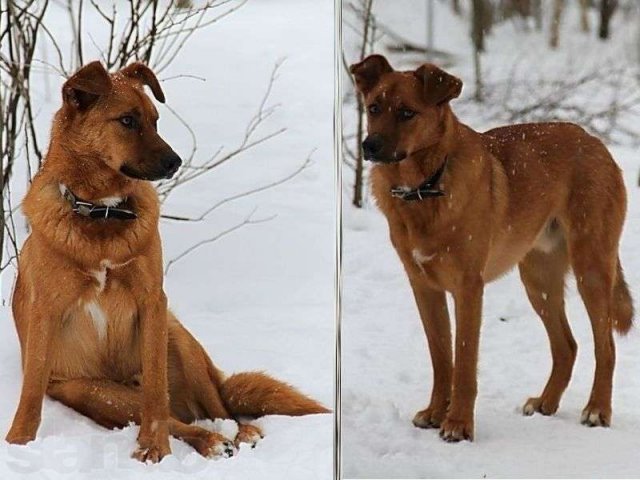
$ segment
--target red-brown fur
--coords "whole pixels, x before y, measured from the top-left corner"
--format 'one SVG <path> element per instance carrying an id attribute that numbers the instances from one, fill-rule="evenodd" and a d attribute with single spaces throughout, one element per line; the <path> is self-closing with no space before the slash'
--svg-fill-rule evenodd
<path id="1" fill-rule="evenodd" d="M 422 428 L 439 427 L 441 436 L 449 442 L 473 438 L 480 320 L 484 286 L 517 265 L 530 301 L 547 329 L 554 366 L 543 393 L 526 401 L 523 413 L 554 414 L 570 378 L 577 348 L 564 312 L 564 284 L 566 274 L 572 267 L 592 324 L 595 342 L 596 369 L 592 392 L 582 415 L 583 424 L 609 426 L 615 352 L 612 329 L 625 333 L 631 328 L 633 308 L 618 256 L 618 245 L 626 211 L 626 196 L 621 172 L 602 142 L 574 124 L 562 123 L 511 125 L 479 134 L 459 121 L 448 104 L 461 93 L 462 81 L 429 63 L 410 72 L 395 72 L 384 57 L 375 54 L 350 68 L 368 111 L 368 138 L 363 145 L 376 163 L 371 170 L 371 185 L 378 205 L 388 220 L 391 240 L 407 272 L 429 344 L 434 374 L 432 397 L 427 408 L 417 413 L 413 423 Z M 391 196 L 389 189 L 400 186 L 417 187 L 445 163 L 446 167 L 439 183 L 445 195 L 411 203 Z M 452 293 L 455 303 L 456 340 L 454 361 L 445 292 Z"/>
<path id="2" fill-rule="evenodd" d="M 148 84 L 157 100 L 164 102 L 164 95 L 153 72 L 138 62 L 110 76 L 98 61 L 79 69 L 63 86 L 63 107 L 55 114 L 48 153 L 24 200 L 23 209 L 32 230 L 22 249 L 13 301 L 14 318 L 20 342 L 24 375 L 21 397 L 7 440 L 21 445 L 35 438 L 40 421 L 44 393 L 110 428 L 125 426 L 131 421 L 141 424 L 135 458 L 157 462 L 170 452 L 168 434 L 184 439 L 205 456 L 233 454 L 233 443 L 218 434 L 188 424 L 198 418 L 229 418 L 270 414 L 299 415 L 328 412 L 326 408 L 287 385 L 260 373 L 238 374 L 225 379 L 199 343 L 168 310 L 163 288 L 162 253 L 158 228 L 159 202 L 154 187 L 147 181 L 173 175 L 180 159 L 156 132 L 157 110 L 142 88 Z M 138 216 L 135 220 L 97 220 L 78 216 L 61 193 L 60 184 L 66 185 L 78 198 L 98 204 L 107 197 L 121 197 Z M 255 442 L 262 434 L 256 426 L 242 424 L 235 442 Z M 123 116 L 135 116 L 135 128 L 125 127 Z M 104 331 L 100 332 L 100 317 L 104 319 Z"/>

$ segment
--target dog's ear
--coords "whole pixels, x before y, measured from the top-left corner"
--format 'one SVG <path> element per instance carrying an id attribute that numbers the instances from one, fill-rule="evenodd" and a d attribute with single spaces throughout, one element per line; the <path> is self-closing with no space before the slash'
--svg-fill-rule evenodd
<path id="1" fill-rule="evenodd" d="M 428 104 L 439 105 L 447 102 L 459 96 L 462 90 L 463 82 L 458 78 L 444 71 L 432 64 L 424 64 L 413 73 L 423 85 L 423 98 Z"/>
<path id="2" fill-rule="evenodd" d="M 129 78 L 138 80 L 145 85 L 149 86 L 156 100 L 161 103 L 165 103 L 165 95 L 155 74 L 148 66 L 140 62 L 134 62 L 120 71 L 121 74 Z"/>
<path id="3" fill-rule="evenodd" d="M 354 76 L 357 88 L 361 93 L 366 94 L 377 84 L 381 76 L 385 73 L 392 72 L 393 69 L 384 56 L 376 54 L 369 56 L 359 63 L 351 65 L 349 70 Z"/>
<path id="4" fill-rule="evenodd" d="M 94 61 L 81 68 L 64 83 L 62 91 L 64 102 L 71 105 L 75 108 L 83 110 L 90 106 L 101 96 L 110 93 L 113 87 L 111 79 L 108 73 L 102 64 L 98 61 Z"/>

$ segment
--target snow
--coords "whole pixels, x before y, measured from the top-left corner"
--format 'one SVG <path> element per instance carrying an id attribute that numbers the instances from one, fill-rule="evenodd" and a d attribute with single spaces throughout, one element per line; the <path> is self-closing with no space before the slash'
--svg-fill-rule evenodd
<path id="1" fill-rule="evenodd" d="M 241 221 L 257 207 L 256 215 L 275 219 L 243 228 L 195 251 L 171 267 L 164 283 L 171 308 L 226 373 L 260 369 L 290 383 L 331 408 L 333 404 L 335 189 L 332 156 L 333 58 L 333 12 L 331 3 L 308 0 L 273 0 L 269 2 L 248 2 L 233 14 L 192 36 L 173 64 L 160 75 L 169 106 L 185 118 L 197 134 L 199 159 L 206 159 L 221 145 L 231 148 L 239 142 L 264 93 L 274 64 L 285 57 L 269 103 L 281 105 L 262 128 L 263 134 L 286 126 L 286 132 L 171 195 L 162 212 L 177 215 L 196 215 L 221 199 L 284 177 L 300 165 L 314 147 L 313 164 L 285 185 L 225 205 L 201 223 L 161 222 L 165 263 L 190 246 Z M 183 442 L 171 439 L 172 454 L 156 465 L 143 465 L 130 458 L 139 428 L 132 426 L 112 432 L 58 403 L 47 398 L 37 439 L 25 447 L 0 442 L 0 478 L 97 478 L 201 478 L 322 479 L 331 478 L 333 451 L 333 415 L 318 415 L 295 418 L 272 416 L 257 421 L 266 435 L 254 449 L 243 445 L 236 457 L 214 461 L 203 458 Z M 7 432 L 17 404 L 21 382 L 19 347 L 9 307 L 14 272 L 6 272 L 2 280 L 3 305 L 0 311 L 0 333 L 5 340 L 0 355 L 0 391 L 0 431 Z M 54 73 L 42 74 L 34 85 L 40 128 L 48 132 L 52 113 L 59 105 L 61 77 Z M 159 132 L 177 152 L 188 153 L 190 135 L 164 105 L 158 105 L 160 113 Z M 233 426 L 229 421 L 206 424 L 233 437 Z M 61 24 L 67 21 L 63 8 L 52 5 Z M 187 74 L 206 80 L 173 77 Z"/>
<path id="2" fill-rule="evenodd" d="M 545 329 L 530 305 L 516 271 L 489 285 L 485 290 L 479 366 L 479 392 L 476 406 L 475 441 L 448 445 L 439 438 L 437 430 L 415 429 L 410 420 L 429 403 L 433 375 L 426 340 L 405 272 L 389 240 L 386 220 L 369 199 L 364 210 L 351 207 L 350 172 L 345 168 L 344 191 L 342 355 L 342 457 L 344 478 L 414 478 L 555 477 L 618 478 L 638 476 L 640 464 L 637 452 L 640 412 L 637 407 L 640 396 L 640 369 L 637 361 L 640 331 L 636 326 L 627 337 L 616 336 L 617 362 L 614 383 L 612 427 L 605 429 L 580 426 L 580 415 L 589 397 L 594 371 L 593 339 L 589 320 L 571 276 L 567 290 L 567 315 L 579 347 L 572 380 L 554 417 L 521 415 L 526 399 L 540 394 L 551 370 L 551 358 Z M 631 53 L 624 46 L 637 35 L 637 26 L 616 15 L 613 43 L 605 44 L 576 34 L 579 18 L 575 9 L 568 9 L 560 44 L 572 43 L 569 48 L 551 53 L 537 33 L 521 34 L 510 21 L 494 30 L 483 58 L 486 76 L 499 79 L 520 56 L 521 70 L 555 78 L 557 66 L 603 62 L 617 55 L 619 63 Z M 610 145 L 611 152 L 624 171 L 628 197 L 628 212 L 620 253 L 627 279 L 637 303 L 640 280 L 640 195 L 637 185 L 638 165 L 636 148 Z M 435 2 L 435 47 L 456 54 L 456 64 L 445 68 L 465 81 L 464 96 L 473 94 L 473 66 L 467 26 L 451 14 L 447 2 Z M 424 1 L 377 2 L 378 18 L 415 43 L 424 43 Z M 453 108 L 463 122 L 478 130 L 498 125 L 475 108 L 453 104 Z M 415 68 L 416 56 L 408 54 L 392 58 L 391 64 L 400 68 Z M 352 105 L 345 106 L 346 123 L 352 116 Z"/>

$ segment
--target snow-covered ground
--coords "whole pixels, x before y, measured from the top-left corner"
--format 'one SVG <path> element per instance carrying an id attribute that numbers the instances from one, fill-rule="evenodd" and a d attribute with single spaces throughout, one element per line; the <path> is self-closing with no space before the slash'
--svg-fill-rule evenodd
<path id="1" fill-rule="evenodd" d="M 567 314 L 579 347 L 573 378 L 555 417 L 523 417 L 520 412 L 524 400 L 541 392 L 552 366 L 547 337 L 541 322 L 529 304 L 516 272 L 512 273 L 487 287 L 485 293 L 479 369 L 479 392 L 476 408 L 476 438 L 474 443 L 447 444 L 441 441 L 436 430 L 420 430 L 411 424 L 414 413 L 428 404 L 432 381 L 430 361 L 425 338 L 406 275 L 389 241 L 385 217 L 371 204 L 361 211 L 350 207 L 349 173 L 345 175 L 343 270 L 342 361 L 342 457 L 344 478 L 533 477 L 635 477 L 640 471 L 637 433 L 640 426 L 640 368 L 638 363 L 640 332 L 637 328 L 624 338 L 617 337 L 617 360 L 611 429 L 587 428 L 579 424 L 579 416 L 589 396 L 594 371 L 593 342 L 589 320 L 572 279 L 567 290 Z M 489 40 L 488 53 L 483 57 L 487 71 L 496 76 L 509 69 L 520 56 L 525 71 L 542 71 L 553 78 L 555 66 L 603 61 L 609 56 L 624 58 L 629 52 L 624 43 L 637 34 L 637 25 L 627 29 L 620 16 L 615 17 L 615 39 L 607 45 L 581 35 L 569 38 L 579 27 L 577 11 L 569 10 L 561 42 L 572 42 L 572 48 L 551 53 L 538 33 L 516 34 L 513 24 L 502 25 Z M 621 259 L 635 300 L 640 294 L 640 258 L 637 251 L 640 238 L 640 193 L 637 186 L 638 150 L 628 147 L 612 147 L 611 152 L 624 170 L 629 197 L 629 209 L 621 247 Z M 459 61 L 449 69 L 465 81 L 465 95 L 474 89 L 467 24 L 452 16 L 441 2 L 436 2 L 436 47 L 455 53 Z M 424 1 L 378 2 L 378 16 L 407 38 L 424 43 Z M 460 113 L 461 120 L 479 130 L 491 127 L 492 123 Z"/>
<path id="2" fill-rule="evenodd" d="M 193 35 L 173 64 L 160 75 L 169 106 L 178 111 L 196 132 L 200 159 L 208 158 L 221 144 L 230 149 L 239 142 L 264 93 L 275 62 L 285 58 L 269 102 L 282 105 L 261 129 L 264 134 L 285 126 L 287 131 L 172 195 L 162 211 L 175 215 L 196 215 L 220 199 L 282 178 L 298 167 L 313 148 L 313 165 L 285 185 L 223 206 L 201 224 L 163 222 L 161 228 L 166 262 L 199 240 L 206 239 L 240 221 L 257 208 L 256 217 L 276 216 L 273 220 L 243 228 L 191 254 L 172 266 L 164 282 L 171 307 L 224 371 L 265 370 L 331 407 L 333 400 L 335 186 L 332 156 L 333 60 L 333 10 L 331 1 L 299 0 L 274 0 L 267 2 L 251 1 L 218 23 Z M 329 479 L 332 474 L 332 414 L 299 418 L 269 417 L 258 420 L 266 435 L 254 450 L 243 447 L 235 458 L 214 461 L 202 458 L 185 443 L 172 439 L 173 454 L 157 465 L 145 466 L 130 458 L 138 427 L 109 431 L 56 402 L 47 399 L 37 439 L 24 448 L 0 442 L 0 478 L 156 478 L 283 479 Z M 0 332 L 5 344 L 0 352 L 0 431 L 7 432 L 17 403 L 21 382 L 19 347 L 9 308 L 12 273 L 3 276 Z M 52 112 L 58 108 L 62 78 L 53 73 L 33 86 L 38 101 L 40 126 L 48 131 Z M 189 134 L 163 105 L 159 130 L 176 151 L 185 153 L 190 145 Z M 67 15 L 60 9 L 49 18 L 63 26 Z M 185 77 L 168 79 L 177 75 L 204 77 L 205 81 Z M 214 426 L 228 432 L 230 424 Z"/>

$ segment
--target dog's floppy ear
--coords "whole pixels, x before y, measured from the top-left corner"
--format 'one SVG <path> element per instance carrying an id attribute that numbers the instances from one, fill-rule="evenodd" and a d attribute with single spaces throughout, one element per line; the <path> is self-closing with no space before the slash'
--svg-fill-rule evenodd
<path id="1" fill-rule="evenodd" d="M 165 103 L 165 96 L 158 80 L 153 71 L 146 65 L 140 62 L 134 62 L 120 71 L 121 74 L 129 78 L 138 80 L 145 85 L 149 86 L 155 98 L 161 103 Z"/>
<path id="2" fill-rule="evenodd" d="M 110 93 L 113 87 L 110 76 L 102 64 L 98 61 L 94 61 L 81 68 L 64 83 L 62 91 L 64 102 L 71 105 L 76 108 L 83 110 L 90 106 L 101 96 Z"/>
<path id="3" fill-rule="evenodd" d="M 459 96 L 462 90 L 463 82 L 458 78 L 444 71 L 432 64 L 424 64 L 413 73 L 422 82 L 423 88 L 423 95 L 424 99 L 428 104 L 439 105 L 447 102 Z"/>
<path id="4" fill-rule="evenodd" d="M 385 73 L 392 72 L 393 69 L 384 56 L 377 54 L 369 56 L 359 63 L 350 66 L 350 71 L 354 76 L 357 88 L 361 93 L 366 94 L 377 84 L 381 76 Z"/>

